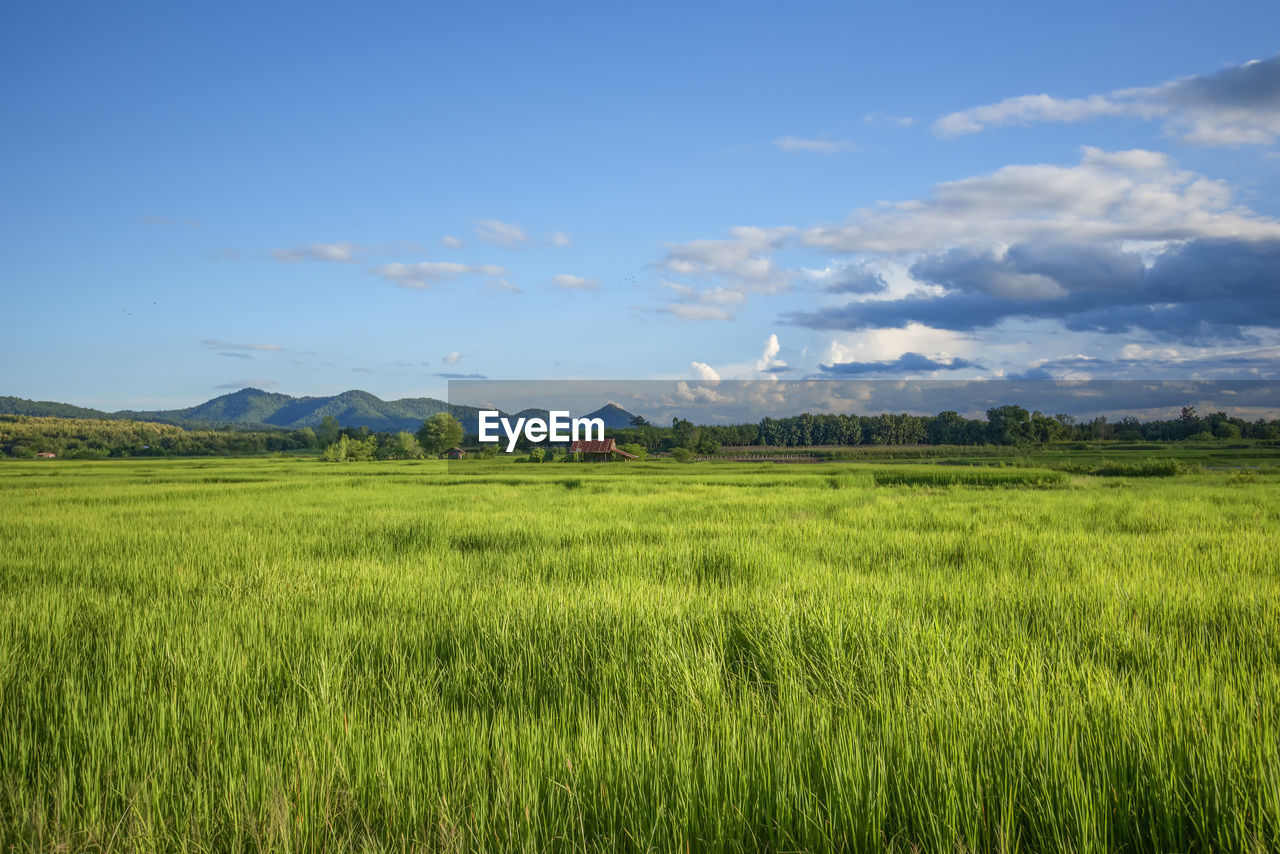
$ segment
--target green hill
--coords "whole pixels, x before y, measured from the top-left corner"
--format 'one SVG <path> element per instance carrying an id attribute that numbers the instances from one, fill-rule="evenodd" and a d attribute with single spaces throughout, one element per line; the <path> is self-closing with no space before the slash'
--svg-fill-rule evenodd
<path id="1" fill-rule="evenodd" d="M 366 391 L 351 390 L 329 397 L 299 397 L 252 388 L 245 388 L 184 409 L 153 411 L 123 410 L 111 413 L 55 402 L 33 401 L 15 397 L 0 397 L 0 413 L 18 415 L 127 420 L 167 424 L 192 429 L 231 428 L 250 429 L 319 427 L 324 416 L 334 416 L 342 427 L 366 427 L 374 432 L 418 429 L 427 417 L 448 410 L 462 423 L 465 431 L 473 434 L 478 431 L 478 408 L 451 404 L 435 398 L 406 398 L 387 402 Z M 626 426 L 631 415 L 610 404 L 591 416 L 606 416 L 606 426 Z M 522 411 L 521 416 L 547 417 L 546 409 Z"/>
<path id="2" fill-rule="evenodd" d="M 96 419 L 112 417 L 103 411 L 50 401 L 36 401 L 10 396 L 0 396 L 0 413 L 41 417 L 50 417 Z"/>

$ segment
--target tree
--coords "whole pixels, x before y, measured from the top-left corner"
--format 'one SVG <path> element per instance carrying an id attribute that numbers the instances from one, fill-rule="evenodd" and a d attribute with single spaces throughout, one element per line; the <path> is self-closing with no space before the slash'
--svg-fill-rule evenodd
<path id="1" fill-rule="evenodd" d="M 310 448 L 320 447 L 315 431 L 309 427 L 305 426 L 292 432 L 294 439 L 301 447 Z"/>
<path id="2" fill-rule="evenodd" d="M 391 459 L 421 459 L 424 455 L 421 445 L 414 434 L 407 431 L 400 431 L 396 436 L 390 437 L 386 447 L 387 457 Z"/>
<path id="3" fill-rule="evenodd" d="M 361 439 L 352 439 L 347 443 L 346 461 L 369 461 L 375 459 L 377 448 L 377 439 L 372 436 Z"/>
<path id="4" fill-rule="evenodd" d="M 337 417 L 330 414 L 322 417 L 320 426 L 315 432 L 319 447 L 325 448 L 334 443 L 338 440 L 340 430 L 340 426 Z"/>
<path id="5" fill-rule="evenodd" d="M 673 417 L 671 439 L 674 446 L 681 447 L 690 447 L 695 443 L 699 433 L 698 427 L 688 420 L 677 417 Z"/>
<path id="6" fill-rule="evenodd" d="M 347 461 L 347 456 L 349 441 L 345 435 L 340 437 L 337 441 L 325 447 L 322 456 L 323 460 L 329 462 L 343 462 Z"/>
<path id="7" fill-rule="evenodd" d="M 417 433 L 417 439 L 424 450 L 429 454 L 440 455 L 452 447 L 456 446 L 462 441 L 464 433 L 462 426 L 454 416 L 447 412 L 440 412 L 425 420 Z"/>
<path id="8" fill-rule="evenodd" d="M 697 435 L 694 442 L 694 449 L 698 454 L 707 455 L 713 455 L 719 452 L 720 446 L 712 433 L 708 430 L 702 430 Z"/>
<path id="9" fill-rule="evenodd" d="M 1218 438 L 1227 439 L 1239 439 L 1241 436 L 1241 430 L 1237 425 L 1227 421 L 1223 421 L 1214 426 L 1213 435 Z"/>
<path id="10" fill-rule="evenodd" d="M 1030 428 L 1030 413 L 1022 407 L 1014 405 L 1006 405 L 987 410 L 989 439 L 993 444 L 1004 445 L 1012 445 L 1029 438 Z"/>
<path id="11" fill-rule="evenodd" d="M 927 436 L 930 444 L 939 445 L 952 445 L 963 444 L 965 437 L 965 419 L 954 410 L 942 411 L 928 421 Z"/>
<path id="12" fill-rule="evenodd" d="M 646 458 L 647 454 L 647 450 L 645 446 L 639 443 L 625 443 L 618 446 L 618 450 L 631 454 L 642 460 Z"/>

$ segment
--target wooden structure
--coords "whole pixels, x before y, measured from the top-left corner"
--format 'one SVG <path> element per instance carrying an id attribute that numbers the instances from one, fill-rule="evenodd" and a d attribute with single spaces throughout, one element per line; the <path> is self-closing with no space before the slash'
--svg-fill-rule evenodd
<path id="1" fill-rule="evenodd" d="M 604 462 L 612 461 L 616 459 L 637 459 L 638 456 L 619 450 L 613 438 L 601 440 L 581 440 L 572 442 L 569 451 L 574 454 L 580 454 L 583 461 Z"/>

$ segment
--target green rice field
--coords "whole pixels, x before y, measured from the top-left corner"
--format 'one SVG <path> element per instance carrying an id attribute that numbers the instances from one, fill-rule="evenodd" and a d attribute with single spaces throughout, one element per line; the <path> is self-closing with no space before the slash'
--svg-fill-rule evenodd
<path id="1" fill-rule="evenodd" d="M 309 458 L 0 463 L 0 851 L 792 851 L 1263 852 L 1280 850 L 1280 478 L 1273 469 L 1179 471 L 1172 476 L 1120 477 L 1030 466 L 994 468 L 916 463 L 518 465 L 510 462 L 325 464 Z"/>

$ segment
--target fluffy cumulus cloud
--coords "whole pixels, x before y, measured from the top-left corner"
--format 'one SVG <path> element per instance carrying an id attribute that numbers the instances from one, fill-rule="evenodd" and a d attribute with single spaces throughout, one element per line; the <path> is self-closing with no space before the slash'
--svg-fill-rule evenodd
<path id="1" fill-rule="evenodd" d="M 786 288 L 790 282 L 790 274 L 776 268 L 770 256 L 773 251 L 782 247 L 795 229 L 787 228 L 736 227 L 730 230 L 730 237 L 726 239 L 707 239 L 669 245 L 666 254 L 657 264 L 660 268 L 681 276 L 722 277 L 732 282 L 736 290 L 767 293 Z"/>
<path id="2" fill-rule="evenodd" d="M 764 347 L 760 358 L 756 363 L 755 367 L 758 372 L 769 373 L 782 373 L 792 370 L 785 362 L 777 358 L 782 349 L 777 334 L 770 334 L 764 343 Z"/>
<path id="3" fill-rule="evenodd" d="M 529 237 L 523 229 L 513 224 L 491 219 L 477 221 L 475 229 L 475 234 L 480 241 L 493 245 L 508 248 L 513 248 L 525 245 L 529 242 Z"/>
<path id="4" fill-rule="evenodd" d="M 858 299 L 788 315 L 790 321 L 813 329 L 853 330 L 920 325 L 941 329 L 966 331 L 990 327 L 1010 318 L 1057 321 L 1067 330 L 1114 333 L 1141 331 L 1165 338 L 1239 338 L 1249 326 L 1280 328 L 1280 223 L 1236 203 L 1229 185 L 1177 167 L 1164 155 L 1145 151 L 1105 152 L 1088 147 L 1078 165 L 1007 166 L 992 173 L 939 185 L 928 198 L 855 212 L 848 224 L 806 230 L 800 238 L 811 246 L 859 257 L 910 259 L 909 274 L 919 289 L 887 298 Z M 851 289 L 829 288 L 839 293 L 860 294 L 858 280 Z"/>
<path id="5" fill-rule="evenodd" d="M 947 329 L 972 329 L 1010 316 L 1075 319 L 1070 328 L 1093 328 L 1104 321 L 1077 317 L 1082 311 L 1106 307 L 1119 293 L 1149 299 L 1157 286 L 1177 279 L 1172 266 L 1215 251 L 1221 259 L 1235 250 L 1265 293 L 1275 289 L 1264 277 L 1271 255 L 1266 243 L 1280 238 L 1280 220 L 1260 215 L 1240 203 L 1228 183 L 1179 167 L 1166 154 L 1143 150 L 1108 151 L 1086 146 L 1075 164 L 1012 164 L 989 173 L 938 184 L 924 197 L 855 210 L 845 223 L 810 227 L 734 227 L 728 237 L 671 244 L 658 264 L 677 300 L 658 310 L 688 320 L 726 320 L 753 294 L 776 294 L 802 281 L 851 299 L 843 305 L 790 313 L 787 321 L 818 329 L 862 329 L 878 325 L 942 322 Z M 797 248 L 850 258 L 821 270 L 791 270 L 777 265 L 775 254 Z M 1176 313 L 1149 307 L 1158 317 L 1147 322 L 1136 309 L 1123 317 L 1124 328 L 1173 328 Z M 1165 267 L 1153 276 L 1152 260 L 1171 254 Z M 885 275 L 890 269 L 903 272 L 891 281 Z M 1241 279 L 1235 286 L 1245 291 L 1251 286 Z"/>
<path id="6" fill-rule="evenodd" d="M 780 351 L 780 343 L 776 334 L 770 334 L 765 343 L 761 358 L 757 365 L 757 369 L 763 369 L 771 363 Z"/>
<path id="7" fill-rule="evenodd" d="M 803 271 L 809 281 L 815 283 L 828 293 L 866 295 L 882 293 L 888 289 L 888 284 L 882 272 L 874 270 L 862 263 L 834 263 L 822 269 L 807 269 Z"/>
<path id="8" fill-rule="evenodd" d="M 934 134 L 950 137 L 979 132 L 994 127 L 1042 122 L 1076 122 L 1089 119 L 1120 116 L 1162 121 L 1166 132 L 1193 144 L 1218 146 L 1247 144 L 1272 145 L 1280 134 L 1280 56 L 1233 66 L 1211 74 L 1185 77 L 1155 86 L 1125 89 L 1079 98 L 1059 98 L 1045 94 L 1023 95 L 945 115 L 933 123 Z"/>
<path id="9" fill-rule="evenodd" d="M 708 239 L 668 245 L 666 252 L 656 265 L 671 277 L 662 284 L 674 293 L 678 301 L 662 307 L 658 311 L 689 320 L 727 320 L 733 317 L 730 307 L 742 306 L 747 302 L 749 294 L 773 294 L 790 288 L 796 276 L 794 271 L 779 269 L 771 256 L 774 251 L 783 247 L 796 230 L 792 228 L 737 227 L 730 230 L 730 237 L 723 239 Z"/>
<path id="10" fill-rule="evenodd" d="M 439 282 L 453 280 L 465 275 L 477 275 L 499 277 L 506 274 L 505 268 L 495 265 L 471 265 L 452 262 L 422 262 L 410 263 L 394 262 L 372 268 L 369 272 L 390 280 L 402 287 L 414 289 L 427 289 Z"/>
<path id="11" fill-rule="evenodd" d="M 1249 326 L 1280 327 L 1280 240 L 1201 239 L 1175 245 L 1144 266 L 1141 257 L 1116 245 L 1017 244 L 1003 252 L 955 249 L 924 258 L 911 269 L 914 276 L 944 285 L 948 290 L 943 296 L 916 296 L 890 301 L 852 303 L 793 315 L 792 321 L 816 329 L 857 329 L 904 326 L 913 323 L 940 329 L 966 331 L 991 327 L 1010 317 L 1058 320 L 1067 330 L 1112 333 L 1143 331 L 1159 338 L 1185 340 L 1238 339 Z"/>
<path id="12" fill-rule="evenodd" d="M 884 253 L 934 251 L 943 246 L 1008 243 L 1035 240 L 1066 242 L 1135 241 L 1174 241 L 1205 237 L 1255 239 L 1280 237 L 1280 222 L 1260 216 L 1235 203 L 1231 189 L 1225 182 L 1177 168 L 1165 154 L 1140 150 L 1109 152 L 1086 146 L 1078 164 L 1066 166 L 1043 164 L 1005 166 L 991 173 L 936 185 L 930 197 L 857 210 L 846 224 L 807 229 L 800 237 L 805 245 L 837 253 Z"/>
<path id="13" fill-rule="evenodd" d="M 721 378 L 718 372 L 708 364 L 701 362 L 695 361 L 691 363 L 691 369 L 698 379 L 703 381 L 718 382 Z"/>
<path id="14" fill-rule="evenodd" d="M 354 244 L 346 242 L 338 243 L 313 243 L 305 246 L 289 249 L 277 249 L 272 251 L 272 257 L 278 261 L 288 263 L 296 263 L 304 261 L 315 261 L 339 263 L 349 263 L 355 260 L 355 256 L 360 252 L 360 247 Z"/>
<path id="15" fill-rule="evenodd" d="M 663 313 L 689 320 L 728 320 L 733 318 L 733 310 L 747 303 L 747 296 L 743 291 L 723 286 L 708 288 L 699 288 L 672 281 L 663 281 L 661 285 L 672 293 L 676 301 L 657 309 Z"/>

